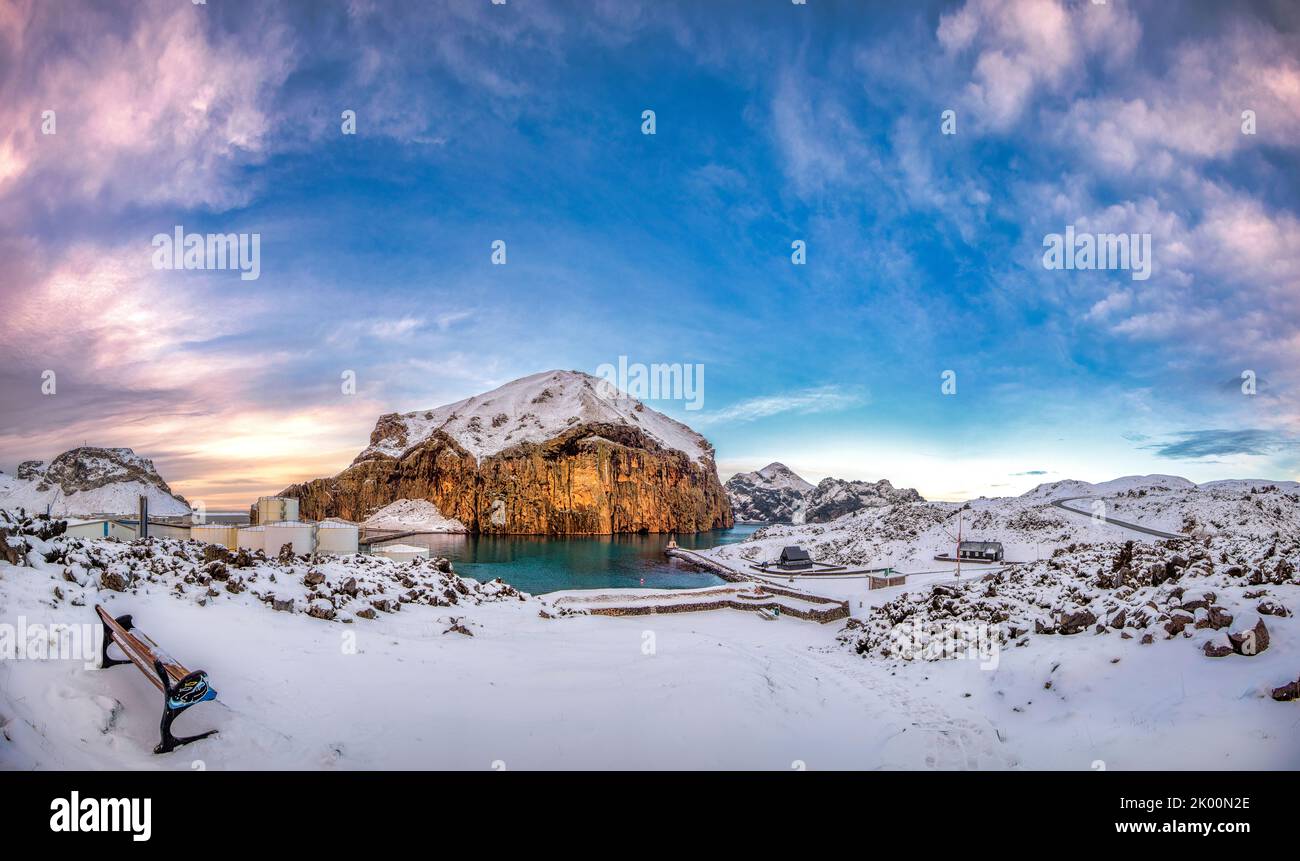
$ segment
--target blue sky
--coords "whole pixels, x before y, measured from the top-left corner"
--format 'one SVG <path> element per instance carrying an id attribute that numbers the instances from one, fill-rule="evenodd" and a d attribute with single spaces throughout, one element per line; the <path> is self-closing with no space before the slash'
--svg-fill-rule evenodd
<path id="1" fill-rule="evenodd" d="M 1020 492 L 1041 481 L 1163 471 L 1201 480 L 1228 477 L 1299 478 L 1297 376 L 1300 365 L 1300 15 L 1293 4 L 1120 2 L 970 0 L 921 3 L 532 2 L 158 3 L 14 4 L 0 14 L 0 251 L 0 316 L 12 334 L 0 346 L 0 466 L 53 455 L 73 444 L 126 445 L 152 457 L 180 493 L 226 506 L 344 467 L 363 446 L 379 413 L 432 407 L 550 367 L 589 370 L 619 360 L 704 364 L 705 407 L 696 413 L 671 400 L 651 404 L 701 430 L 716 445 L 722 477 L 780 459 L 808 477 L 887 478 L 937 498 Z M 261 234 L 261 276 L 153 270 L 150 237 L 179 223 L 189 231 Z M 1153 274 L 1044 270 L 1042 237 L 1070 225 L 1081 231 L 1152 234 Z M 507 242 L 508 265 L 492 266 L 490 244 Z M 341 134 L 341 111 L 356 111 L 357 135 Z M 39 390 L 44 369 L 59 374 L 54 397 Z M 793 240 L 807 242 L 807 265 L 790 262 Z M 943 371 L 957 373 L 957 395 L 940 394 Z M 45 109 L 57 111 L 57 134 L 40 134 Z M 342 371 L 356 371 L 357 394 L 340 393 Z M 957 134 L 940 134 L 942 111 L 955 111 Z M 1257 373 L 1257 394 L 1241 393 L 1243 370 Z M 656 135 L 641 134 L 645 109 L 656 111 Z M 1256 134 L 1242 134 L 1242 110 L 1255 111 Z"/>

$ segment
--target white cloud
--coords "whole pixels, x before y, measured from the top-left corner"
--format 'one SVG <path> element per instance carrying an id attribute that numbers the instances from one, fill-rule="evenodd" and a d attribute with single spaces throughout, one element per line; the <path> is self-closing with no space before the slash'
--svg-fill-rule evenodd
<path id="1" fill-rule="evenodd" d="M 973 109 L 977 122 L 1002 131 L 1017 121 L 1039 93 L 1068 94 L 1084 76 L 1085 63 L 1093 57 L 1110 68 L 1130 59 L 1140 38 L 1141 28 L 1135 16 L 1115 4 L 1065 3 L 1055 0 L 968 0 L 958 11 L 942 15 L 936 34 L 945 51 L 954 56 L 974 52 L 970 81 L 964 93 L 968 106 Z"/>
<path id="2" fill-rule="evenodd" d="M 804 414 L 829 412 L 861 405 L 867 400 L 863 394 L 847 391 L 838 386 L 823 386 L 790 393 L 758 397 L 742 401 L 720 410 L 707 412 L 697 418 L 692 418 L 693 424 L 716 424 L 732 422 L 747 422 L 789 412 L 798 412 Z"/>
<path id="3" fill-rule="evenodd" d="M 155 203 L 224 208 L 245 202 L 248 189 L 234 181 L 233 167 L 262 156 L 273 123 L 266 104 L 271 90 L 285 80 L 293 55 L 292 45 L 272 14 L 240 38 L 221 38 L 205 21 L 206 7 L 157 0 L 128 6 L 128 21 L 119 9 L 84 7 L 75 15 L 57 15 L 48 6 L 24 4 L 29 13 L 6 17 L 1 28 L 18 46 L 0 86 L 0 199 L 42 202 L 53 207 L 92 199 L 99 208 Z M 43 135 L 38 120 L 46 109 L 55 111 L 57 132 Z"/>

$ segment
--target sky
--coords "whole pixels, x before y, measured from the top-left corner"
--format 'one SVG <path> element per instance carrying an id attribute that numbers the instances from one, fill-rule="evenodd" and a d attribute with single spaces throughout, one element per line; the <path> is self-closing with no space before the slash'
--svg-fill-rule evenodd
<path id="1" fill-rule="evenodd" d="M 1300 478 L 1300 6 L 1290 2 L 971 0 L 898 3 L 762 0 L 678 4 L 667 0 L 376 2 L 0 2 L 0 469 L 79 445 L 126 446 L 151 459 L 176 491 L 213 509 L 242 507 L 293 482 L 337 473 L 366 445 L 378 415 L 434 407 L 549 368 L 595 371 L 604 363 L 679 363 L 704 367 L 702 408 L 669 397 L 648 403 L 704 433 L 715 446 L 721 478 L 780 460 L 808 478 L 887 479 L 937 499 L 1018 493 L 1045 481 L 1166 472 L 1201 481 L 1232 477 Z M 1150 235 L 1151 272 L 1046 268 L 1043 241 L 1066 231 Z M 260 272 L 156 269 L 154 235 L 185 232 L 258 235 Z"/>

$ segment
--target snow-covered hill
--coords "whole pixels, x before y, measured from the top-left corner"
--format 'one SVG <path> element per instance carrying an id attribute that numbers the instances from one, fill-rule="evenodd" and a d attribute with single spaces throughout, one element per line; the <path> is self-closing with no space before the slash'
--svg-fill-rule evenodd
<path id="1" fill-rule="evenodd" d="M 55 516 L 102 514 L 134 514 L 137 510 L 138 496 L 148 496 L 150 514 L 157 516 L 177 516 L 190 513 L 189 504 L 181 497 L 173 493 L 149 459 L 138 455 L 128 448 L 79 447 L 62 453 L 48 464 L 42 461 L 26 461 L 19 466 L 16 476 L 0 473 L 0 509 L 22 509 L 43 514 L 48 506 Z"/>
<path id="2" fill-rule="evenodd" d="M 868 507 L 924 501 L 918 492 L 909 488 L 894 488 L 888 480 L 883 479 L 876 482 L 852 481 L 828 477 L 814 486 L 783 464 L 775 462 L 757 471 L 733 475 L 724 485 L 737 520 L 752 522 L 779 523 L 824 523 Z"/>
<path id="3" fill-rule="evenodd" d="M 640 430 L 666 448 L 681 451 L 697 463 L 712 463 L 713 449 L 705 438 L 690 428 L 613 389 L 601 379 L 582 372 L 555 370 L 520 378 L 491 391 L 430 410 L 384 416 L 372 436 L 370 446 L 357 457 L 358 462 L 378 454 L 399 457 L 437 431 L 447 434 L 479 460 L 523 442 L 541 443 L 553 439 L 574 426 L 596 423 L 625 424 Z"/>
<path id="4" fill-rule="evenodd" d="M 1155 476 L 1123 478 L 1096 484 L 1071 480 L 1042 485 L 1018 497 L 980 498 L 966 502 L 905 502 L 868 507 L 824 524 L 773 525 L 758 531 L 749 540 L 705 551 L 722 559 L 743 563 L 772 560 L 786 544 L 801 544 L 818 561 L 915 571 L 934 570 L 936 553 L 953 553 L 959 531 L 963 539 L 1002 541 L 1007 561 L 1031 561 L 1073 544 L 1111 542 L 1130 538 L 1152 541 L 1152 537 L 1108 521 L 1113 519 L 1171 533 L 1222 534 L 1262 539 L 1284 534 L 1300 534 L 1300 488 L 1293 482 L 1213 482 L 1201 487 L 1179 477 Z M 1055 507 L 1052 501 L 1075 498 L 1070 507 L 1087 513 L 1078 514 Z"/>
<path id="5" fill-rule="evenodd" d="M 1190 489 L 1196 486 L 1193 482 L 1181 477 L 1161 474 L 1152 474 L 1144 476 L 1127 476 L 1100 483 L 1093 483 L 1071 479 L 1041 484 L 1024 494 L 1022 497 L 1045 500 L 1056 500 L 1074 497 L 1103 497 L 1132 490 L 1143 490 L 1154 492 L 1176 489 Z"/>

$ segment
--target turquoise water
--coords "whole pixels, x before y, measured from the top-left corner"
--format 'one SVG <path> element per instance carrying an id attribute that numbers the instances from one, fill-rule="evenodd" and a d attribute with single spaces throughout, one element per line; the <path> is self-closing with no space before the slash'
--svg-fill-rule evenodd
<path id="1" fill-rule="evenodd" d="M 428 534 L 402 537 L 396 543 L 428 546 L 433 554 L 450 558 L 457 574 L 483 581 L 498 577 L 520 589 L 535 594 L 572 589 L 623 588 L 699 588 L 724 582 L 708 572 L 695 571 L 663 554 L 670 535 L 634 535 L 563 537 L 523 536 L 476 536 Z M 730 529 L 676 536 L 679 546 L 689 549 L 703 549 L 742 540 L 761 527 L 757 524 L 740 524 Z"/>

